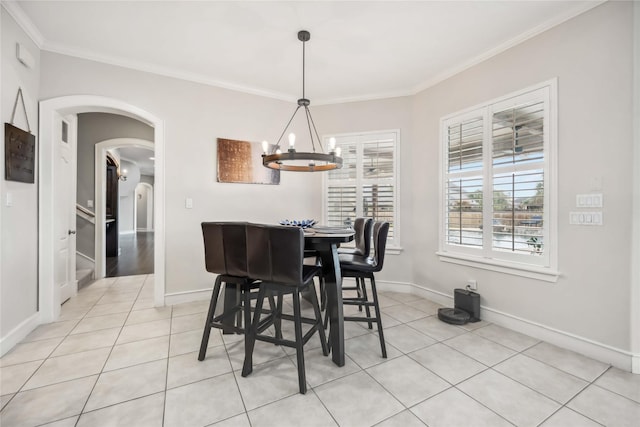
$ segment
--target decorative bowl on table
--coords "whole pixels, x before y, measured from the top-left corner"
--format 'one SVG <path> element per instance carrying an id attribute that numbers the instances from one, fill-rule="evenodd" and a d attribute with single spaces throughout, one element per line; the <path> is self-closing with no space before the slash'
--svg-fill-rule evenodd
<path id="1" fill-rule="evenodd" d="M 311 219 L 297 220 L 292 220 L 284 219 L 286 220 L 281 220 L 280 223 L 282 225 L 299 227 L 303 229 L 309 228 L 316 224 L 316 220 Z"/>

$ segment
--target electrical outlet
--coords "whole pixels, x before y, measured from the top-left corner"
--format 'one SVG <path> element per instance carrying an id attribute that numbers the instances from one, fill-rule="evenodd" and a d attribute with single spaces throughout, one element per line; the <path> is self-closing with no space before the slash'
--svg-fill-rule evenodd
<path id="1" fill-rule="evenodd" d="M 467 285 L 467 289 L 472 290 L 477 290 L 477 281 L 475 280 L 468 280 Z"/>

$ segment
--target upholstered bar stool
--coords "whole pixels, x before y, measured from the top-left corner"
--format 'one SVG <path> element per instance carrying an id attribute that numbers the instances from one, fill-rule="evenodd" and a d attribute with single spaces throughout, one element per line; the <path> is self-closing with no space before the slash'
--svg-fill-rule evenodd
<path id="1" fill-rule="evenodd" d="M 244 333 L 247 325 L 251 322 L 251 307 L 252 291 L 255 296 L 260 282 L 248 277 L 247 273 L 246 222 L 202 222 L 202 226 L 205 254 L 205 266 L 207 271 L 218 275 L 216 279 L 206 320 L 198 359 L 201 361 L 205 359 L 211 328 L 218 328 L 227 332 Z M 215 314 L 221 289 L 223 283 L 227 285 L 225 291 L 225 306 L 222 313 L 217 316 Z M 275 310 L 275 304 L 272 298 L 269 303 Z M 233 295 L 226 295 L 232 289 L 236 290 Z"/>
<path id="2" fill-rule="evenodd" d="M 367 257 L 356 255 L 349 255 L 343 254 L 339 255 L 340 261 L 340 266 L 343 278 L 350 277 L 361 281 L 362 288 L 366 288 L 365 279 L 369 279 L 371 286 L 371 293 L 372 301 L 368 298 L 366 292 L 355 297 L 343 297 L 343 305 L 363 305 L 366 309 L 366 316 L 345 316 L 343 321 L 348 321 L 367 322 L 372 329 L 372 322 L 376 322 L 378 331 L 381 349 L 383 358 L 387 357 L 380 311 L 374 275 L 374 273 L 381 271 L 383 266 L 387 239 L 389 228 L 389 223 L 380 221 L 374 223 L 373 227 L 374 257 Z M 370 306 L 374 308 L 375 316 L 371 316 L 369 310 Z"/>
<path id="3" fill-rule="evenodd" d="M 242 376 L 247 377 L 253 370 L 252 358 L 256 340 L 263 341 L 296 349 L 297 363 L 300 393 L 304 394 L 307 390 L 303 346 L 318 331 L 323 353 L 328 356 L 328 349 L 313 278 L 321 273 L 321 268 L 315 265 L 304 265 L 304 235 L 302 229 L 290 227 L 250 224 L 247 227 L 247 267 L 249 276 L 261 281 L 255 307 L 253 320 L 245 342 L 245 357 Z M 293 340 L 278 335 L 274 337 L 264 332 L 272 323 L 276 324 L 282 320 L 294 321 L 295 335 Z M 277 305 L 272 322 L 261 319 L 263 300 L 269 296 L 277 296 Z M 307 318 L 301 316 L 300 292 L 307 289 L 314 312 L 315 318 Z M 282 312 L 282 298 L 283 294 L 293 294 L 293 316 Z M 303 322 L 312 326 L 303 336 L 302 329 Z"/>

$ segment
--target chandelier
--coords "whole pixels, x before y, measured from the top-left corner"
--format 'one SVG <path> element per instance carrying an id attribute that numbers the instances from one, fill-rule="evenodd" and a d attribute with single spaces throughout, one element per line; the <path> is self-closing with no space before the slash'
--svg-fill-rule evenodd
<path id="1" fill-rule="evenodd" d="M 296 109 L 281 134 L 275 146 L 270 146 L 267 141 L 262 141 L 263 155 L 262 153 L 263 166 L 274 170 L 306 172 L 326 171 L 341 168 L 343 162 L 341 156 L 340 148 L 335 148 L 335 138 L 331 138 L 329 142 L 329 153 L 324 153 L 321 141 L 319 137 L 309 108 L 310 100 L 305 97 L 305 43 L 310 40 L 310 34 L 307 30 L 298 31 L 298 39 L 303 43 L 302 68 L 302 98 L 298 99 Z M 289 133 L 288 138 L 289 146 L 287 152 L 282 152 L 280 145 L 282 139 L 294 118 L 301 108 L 304 109 L 312 147 L 312 152 L 295 151 L 295 134 Z M 320 150 L 316 152 L 316 143 Z"/>

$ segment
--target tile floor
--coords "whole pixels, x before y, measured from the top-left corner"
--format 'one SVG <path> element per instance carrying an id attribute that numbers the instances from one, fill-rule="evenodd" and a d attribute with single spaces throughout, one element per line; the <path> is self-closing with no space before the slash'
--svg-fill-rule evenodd
<path id="1" fill-rule="evenodd" d="M 262 342 L 256 344 L 253 373 L 245 379 L 239 375 L 243 360 L 243 338 L 213 330 L 205 362 L 198 362 L 197 356 L 208 300 L 155 309 L 152 300 L 153 291 L 150 276 L 132 276 L 95 281 L 64 305 L 59 322 L 40 326 L 0 360 L 0 426 L 23 426 L 227 426 L 432 426 L 637 426 L 640 419 L 640 376 L 627 373 L 591 359 L 483 321 L 463 328 L 444 324 L 435 317 L 437 304 L 408 294 L 389 292 L 380 293 L 389 358 L 381 359 L 377 335 L 363 324 L 348 323 L 345 330 L 347 359 L 345 367 L 337 368 L 328 357 L 323 357 L 315 337 L 306 345 L 307 395 L 299 395 L 294 352 Z"/>

